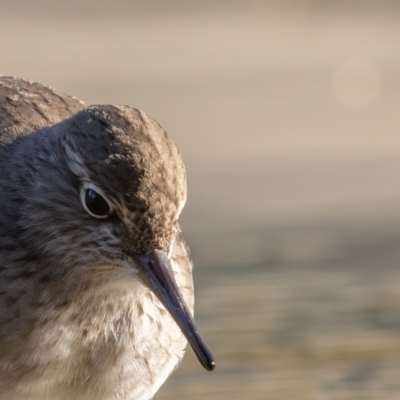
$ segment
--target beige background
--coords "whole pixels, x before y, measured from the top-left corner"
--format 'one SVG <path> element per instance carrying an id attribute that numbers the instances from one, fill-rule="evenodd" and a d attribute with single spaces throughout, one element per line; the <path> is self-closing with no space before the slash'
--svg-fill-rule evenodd
<path id="1" fill-rule="evenodd" d="M 189 200 L 183 216 L 183 226 L 194 253 L 196 268 L 197 320 L 217 359 L 217 369 L 213 374 L 201 370 L 190 349 L 182 365 L 156 396 L 157 400 L 178 399 L 193 400 L 400 399 L 400 110 L 400 5 L 399 1 L 303 0 L 284 1 L 98 0 L 73 1 L 39 0 L 12 1 L 0 0 L 0 73 L 34 79 L 92 103 L 120 103 L 140 107 L 158 120 L 179 145 L 188 168 Z"/>

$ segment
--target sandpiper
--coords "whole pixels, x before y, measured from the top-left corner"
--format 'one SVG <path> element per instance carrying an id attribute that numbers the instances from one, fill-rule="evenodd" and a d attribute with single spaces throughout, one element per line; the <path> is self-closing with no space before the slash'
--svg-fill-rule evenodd
<path id="1" fill-rule="evenodd" d="M 0 77 L 0 398 L 10 400 L 146 400 L 151 398 L 182 359 L 187 341 L 206 370 L 213 370 L 215 363 L 196 326 L 193 317 L 192 259 L 178 222 L 186 197 L 186 178 L 184 165 L 177 148 L 158 123 L 139 110 L 127 106 L 95 105 L 86 108 L 82 102 L 37 83 L 10 77 Z"/>

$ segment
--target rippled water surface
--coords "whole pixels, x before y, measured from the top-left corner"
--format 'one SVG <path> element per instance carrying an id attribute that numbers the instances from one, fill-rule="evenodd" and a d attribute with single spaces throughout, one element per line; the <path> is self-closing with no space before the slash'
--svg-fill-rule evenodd
<path id="1" fill-rule="evenodd" d="M 289 263 L 273 262 L 218 268 L 204 268 L 196 273 L 198 308 L 198 320 L 217 358 L 217 370 L 212 374 L 202 371 L 190 349 L 181 367 L 167 383 L 159 395 L 158 399 L 171 399 L 182 396 L 189 399 L 269 399 L 398 399 L 400 394 L 400 306 L 399 233 L 392 237 L 384 238 L 385 243 L 367 243 L 344 249 L 341 257 Z"/>

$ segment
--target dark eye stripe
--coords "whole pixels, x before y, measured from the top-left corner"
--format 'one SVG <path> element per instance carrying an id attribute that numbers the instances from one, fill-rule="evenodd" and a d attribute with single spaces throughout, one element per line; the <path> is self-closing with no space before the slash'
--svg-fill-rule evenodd
<path id="1" fill-rule="evenodd" d="M 102 217 L 106 216 L 109 212 L 110 208 L 106 200 L 99 194 L 94 190 L 92 189 L 87 189 L 85 195 L 85 202 L 88 209 L 88 210 L 96 216 Z"/>

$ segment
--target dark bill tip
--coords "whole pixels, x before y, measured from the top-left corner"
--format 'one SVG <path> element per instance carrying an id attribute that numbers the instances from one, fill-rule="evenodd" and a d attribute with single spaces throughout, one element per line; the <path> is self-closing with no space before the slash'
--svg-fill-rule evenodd
<path id="1" fill-rule="evenodd" d="M 143 281 L 156 295 L 168 311 L 182 331 L 196 355 L 199 361 L 206 370 L 211 371 L 215 370 L 215 362 L 212 354 L 199 332 L 197 326 L 191 313 L 188 308 L 176 283 L 169 260 L 166 254 L 160 251 L 155 251 L 148 255 L 136 258 L 140 272 L 139 276 Z"/>
<path id="2" fill-rule="evenodd" d="M 207 346 L 203 341 L 200 335 L 197 339 L 197 340 L 202 342 L 202 352 L 203 353 L 199 354 L 193 349 L 195 352 L 198 359 L 204 368 L 208 371 L 213 371 L 215 368 L 215 361 L 213 356 L 211 352 Z"/>

